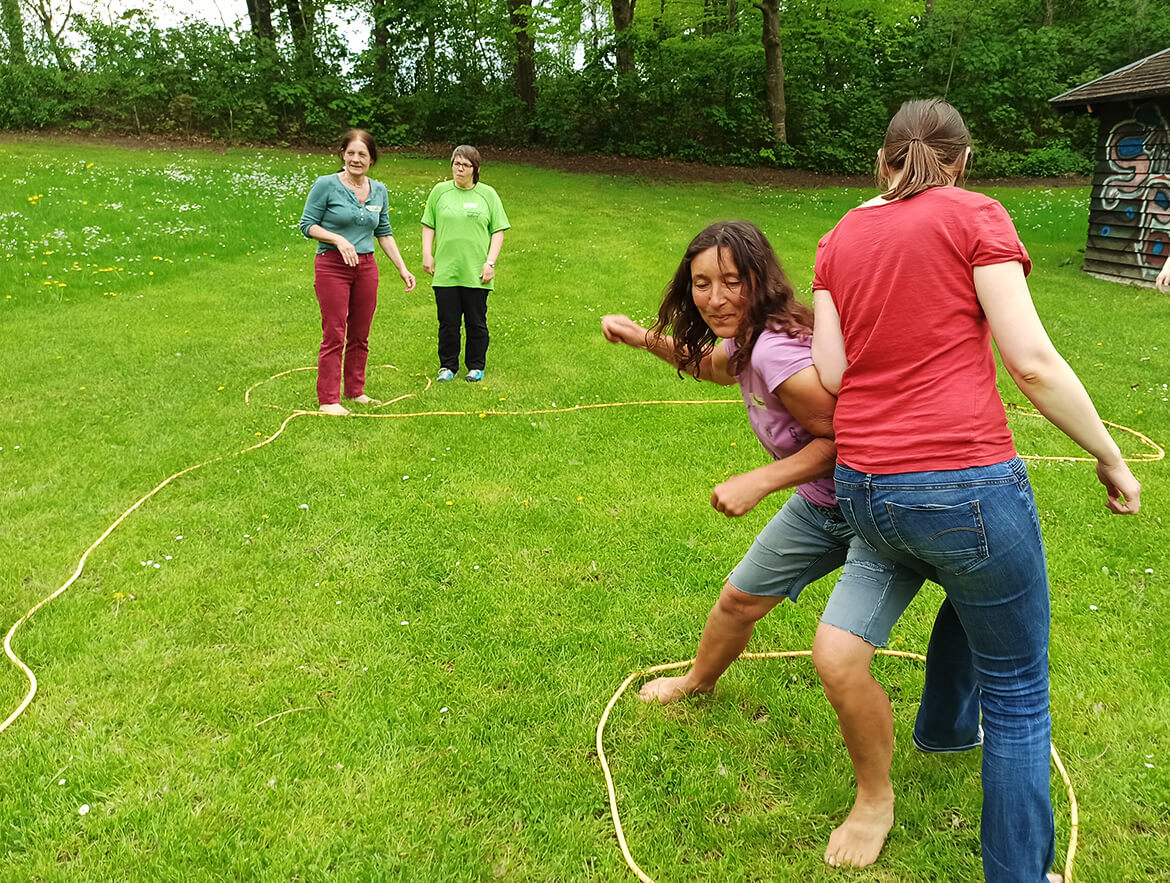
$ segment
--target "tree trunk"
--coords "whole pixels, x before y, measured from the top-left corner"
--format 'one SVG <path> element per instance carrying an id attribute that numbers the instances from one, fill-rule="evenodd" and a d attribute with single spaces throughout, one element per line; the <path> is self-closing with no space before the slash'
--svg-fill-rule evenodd
<path id="1" fill-rule="evenodd" d="M 312 59 L 313 15 L 313 9 L 311 0 L 285 0 L 291 34 L 298 57 L 305 59 Z"/>
<path id="2" fill-rule="evenodd" d="M 935 6 L 935 0 L 925 0 L 924 11 L 926 16 L 929 17 L 933 14 Z"/>
<path id="3" fill-rule="evenodd" d="M 19 0 L 0 0 L 0 16 L 2 20 L 3 30 L 9 46 L 9 62 L 16 64 L 23 64 L 27 62 L 27 56 L 24 39 L 22 14 L 20 9 Z"/>
<path id="4" fill-rule="evenodd" d="M 737 0 L 728 0 L 728 31 L 733 33 L 736 29 L 737 23 Z"/>
<path id="5" fill-rule="evenodd" d="M 1044 13 L 1043 26 L 1048 27 L 1052 26 L 1054 21 L 1054 12 L 1055 0 L 1044 0 Z"/>
<path id="6" fill-rule="evenodd" d="M 36 5 L 29 3 L 30 8 L 40 21 L 47 41 L 59 68 L 63 71 L 70 71 L 74 69 L 66 47 L 60 42 L 60 36 L 65 30 L 72 16 L 72 4 L 71 0 L 67 4 L 59 27 L 54 28 L 54 17 L 57 11 L 53 9 L 51 0 L 36 0 Z"/>
<path id="7" fill-rule="evenodd" d="M 517 94 L 530 113 L 534 113 L 536 96 L 535 79 L 534 41 L 530 30 L 531 18 L 533 13 L 532 0 L 507 0 L 509 19 L 514 34 L 516 54 L 515 82 Z"/>
<path id="8" fill-rule="evenodd" d="M 611 0 L 614 30 L 616 41 L 617 70 L 623 74 L 634 73 L 634 50 L 628 31 L 633 20 L 636 0 Z"/>
<path id="9" fill-rule="evenodd" d="M 388 23 L 390 14 L 386 7 L 386 0 L 372 0 L 373 34 L 372 32 L 376 67 L 380 74 L 386 74 L 388 70 L 387 48 L 389 44 L 389 30 Z"/>
<path id="10" fill-rule="evenodd" d="M 779 8 L 782 0 L 757 0 L 754 4 L 763 13 L 763 43 L 765 54 L 765 78 L 766 100 L 774 137 L 778 143 L 787 143 L 786 126 L 786 109 L 784 89 L 784 75 L 780 29 L 780 15 Z"/>
<path id="11" fill-rule="evenodd" d="M 270 0 L 247 0 L 247 6 L 250 23 L 253 34 L 260 40 L 270 42 L 274 40 L 274 31 L 272 21 Z"/>

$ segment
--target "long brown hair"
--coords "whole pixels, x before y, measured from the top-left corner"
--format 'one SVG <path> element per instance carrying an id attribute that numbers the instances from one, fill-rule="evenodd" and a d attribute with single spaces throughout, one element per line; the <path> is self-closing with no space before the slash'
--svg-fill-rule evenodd
<path id="1" fill-rule="evenodd" d="M 889 123 L 878 164 L 878 177 L 882 186 L 886 186 L 893 173 L 902 172 L 902 176 L 896 185 L 887 189 L 882 197 L 888 200 L 909 198 L 933 187 L 951 185 L 961 176 L 971 141 L 962 117 L 954 107 L 939 98 L 906 101 Z"/>
<path id="2" fill-rule="evenodd" d="M 810 336 L 812 329 L 812 310 L 795 299 L 795 289 L 784 272 L 769 241 L 758 227 L 748 221 L 726 221 L 709 225 L 692 240 L 671 282 L 666 286 L 653 333 L 671 333 L 675 343 L 675 353 L 680 375 L 684 371 L 698 378 L 701 360 L 715 348 L 718 338 L 704 320 L 693 299 L 691 263 L 697 255 L 711 248 L 727 248 L 741 279 L 748 306 L 744 321 L 735 334 L 736 349 L 729 363 L 731 373 L 739 373 L 749 364 L 752 349 L 764 329 L 784 332 L 791 337 Z"/>

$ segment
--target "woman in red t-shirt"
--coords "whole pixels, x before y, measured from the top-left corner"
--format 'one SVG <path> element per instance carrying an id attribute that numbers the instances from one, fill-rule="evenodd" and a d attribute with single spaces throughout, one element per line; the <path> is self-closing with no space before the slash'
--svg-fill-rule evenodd
<path id="1" fill-rule="evenodd" d="M 1054 858 L 1053 814 L 1049 794 L 1050 719 L 1048 689 L 1049 594 L 1040 528 L 1026 469 L 1016 455 L 995 381 L 994 339 L 1010 377 L 1044 416 L 1095 457 L 1110 511 L 1131 514 L 1139 509 L 1140 488 L 1076 376 L 1050 343 L 1033 306 L 1025 279 L 1031 263 L 1005 210 L 995 200 L 956 187 L 970 152 L 968 132 L 957 110 L 940 100 L 906 102 L 891 122 L 879 155 L 879 173 L 888 190 L 847 214 L 819 244 L 814 282 L 816 315 L 813 353 L 822 381 L 839 396 L 834 421 L 838 451 L 836 486 L 842 512 L 857 533 L 876 551 L 942 585 L 947 595 L 931 635 L 924 692 L 914 731 L 915 744 L 925 752 L 956 744 L 956 733 L 977 730 L 982 709 L 984 797 L 981 836 L 984 872 L 988 881 L 1044 881 Z"/>

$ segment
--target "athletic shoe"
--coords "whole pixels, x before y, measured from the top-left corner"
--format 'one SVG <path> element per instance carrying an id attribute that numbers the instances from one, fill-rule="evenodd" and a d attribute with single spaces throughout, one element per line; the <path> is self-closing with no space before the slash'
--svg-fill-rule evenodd
<path id="1" fill-rule="evenodd" d="M 437 375 L 437 382 L 445 382 L 453 380 L 456 375 L 450 369 L 442 368 Z"/>
<path id="2" fill-rule="evenodd" d="M 465 377 L 465 381 L 473 383 L 482 381 L 484 377 L 484 371 L 481 369 L 469 370 Z"/>

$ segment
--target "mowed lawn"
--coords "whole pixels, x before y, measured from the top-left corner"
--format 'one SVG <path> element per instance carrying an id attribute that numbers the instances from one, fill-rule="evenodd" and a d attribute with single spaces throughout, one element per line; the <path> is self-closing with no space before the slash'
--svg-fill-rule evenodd
<path id="1" fill-rule="evenodd" d="M 647 323 L 689 238 L 709 221 L 743 216 L 762 226 L 807 297 L 817 239 L 870 191 L 778 189 L 564 173 L 486 160 L 482 179 L 499 190 L 511 220 L 489 313 L 492 341 L 484 383 L 427 386 L 437 367 L 433 297 L 421 268 L 418 220 L 427 191 L 450 171 L 444 160 L 385 156 L 372 173 L 389 186 L 398 241 L 421 285 L 407 295 L 385 259 L 367 391 L 395 404 L 362 410 L 382 419 L 295 418 L 271 445 L 236 454 L 270 437 L 295 410 L 315 407 L 313 371 L 320 321 L 312 289 L 312 247 L 295 228 L 311 180 L 338 167 L 329 156 L 266 150 L 134 150 L 27 137 L 0 142 L 0 579 L 4 630 L 69 577 L 85 550 L 133 503 L 173 473 L 206 462 L 159 491 L 93 552 L 79 581 L 16 633 L 12 648 L 37 673 L 39 694 L 0 738 L 0 878 L 15 880 L 632 880 L 614 836 L 593 734 L 607 699 L 630 671 L 689 657 L 719 585 L 784 495 L 733 521 L 707 505 L 712 484 L 765 461 L 733 391 L 678 378 L 663 362 L 602 340 L 599 317 L 621 311 Z M 1050 558 L 1054 736 L 1080 800 L 1078 880 L 1170 878 L 1170 691 L 1167 686 L 1170 465 L 1136 463 L 1144 494 L 1139 517 L 1110 517 L 1090 463 L 1035 461 L 1030 464 Z M 819 855 L 852 799 L 852 772 L 832 714 L 807 659 L 739 663 L 712 696 L 662 710 L 624 696 L 609 723 L 606 742 L 632 853 L 655 880 L 837 880 Z M 1087 188 L 990 190 L 1009 208 L 1036 263 L 1030 286 L 1052 337 L 1086 384 L 1104 418 L 1170 443 L 1170 296 L 1095 280 L 1078 272 L 1087 220 Z M 979 753 L 941 759 L 914 752 L 909 737 L 923 675 L 914 661 L 880 658 L 875 669 L 895 700 L 898 821 L 878 865 L 847 876 L 862 881 L 978 879 Z M 831 584 L 823 580 L 760 624 L 750 650 L 807 649 Z M 1058 432 L 1021 410 L 1010 415 L 1021 453 L 1051 457 L 1078 453 Z M 894 648 L 923 652 L 942 592 L 929 586 L 895 629 Z M 0 719 L 16 708 L 28 689 L 20 670 L 0 669 Z M 1068 799 L 1054 772 L 1059 865 L 1069 841 Z M 1150 457 L 1150 446 L 1118 429 L 1127 455 Z M 1027 404 L 1007 380 L 1005 399 Z"/>

